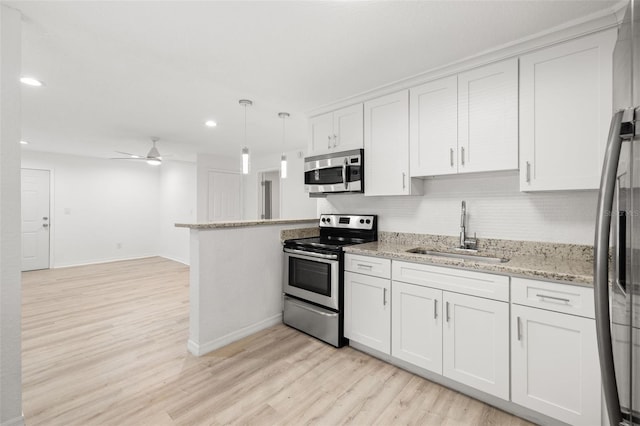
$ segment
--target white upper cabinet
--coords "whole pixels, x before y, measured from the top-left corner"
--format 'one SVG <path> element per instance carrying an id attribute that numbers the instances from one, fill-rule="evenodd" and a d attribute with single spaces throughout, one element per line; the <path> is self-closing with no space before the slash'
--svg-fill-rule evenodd
<path id="1" fill-rule="evenodd" d="M 617 32 L 613 29 L 553 46 L 521 57 L 520 67 L 520 187 L 522 191 L 594 189 L 598 188 L 612 108 L 612 54 Z"/>
<path id="2" fill-rule="evenodd" d="M 511 59 L 458 74 L 458 169 L 459 173 L 507 170 L 514 170 L 518 168 L 518 59 Z"/>
<path id="3" fill-rule="evenodd" d="M 352 106 L 311 118 L 309 124 L 309 155 L 317 155 L 332 152 L 345 151 L 353 149 L 361 149 L 363 146 L 363 104 L 361 103 Z"/>
<path id="4" fill-rule="evenodd" d="M 411 175 L 415 177 L 518 169 L 518 59 L 511 59 L 471 70 L 457 75 L 436 80 L 411 89 L 411 114 L 410 118 L 411 138 Z"/>
<path id="5" fill-rule="evenodd" d="M 365 102 L 364 107 L 365 188 L 365 195 L 370 196 L 397 195 L 409 195 L 419 193 L 419 189 L 414 187 L 409 172 L 409 94 L 408 89 Z"/>
<path id="6" fill-rule="evenodd" d="M 458 173 L 458 147 L 457 124 L 458 109 L 457 76 L 450 76 L 410 89 L 410 163 L 412 176 L 427 176 L 451 174 Z"/>

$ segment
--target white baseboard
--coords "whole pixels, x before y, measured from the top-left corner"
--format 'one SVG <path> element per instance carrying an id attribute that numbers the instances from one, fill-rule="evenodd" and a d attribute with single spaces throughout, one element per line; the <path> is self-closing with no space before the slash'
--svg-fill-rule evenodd
<path id="1" fill-rule="evenodd" d="M 278 324 L 282 323 L 282 314 L 280 313 L 273 316 L 248 326 L 232 332 L 226 335 L 205 343 L 199 344 L 190 339 L 188 342 L 188 349 L 194 356 L 201 356 L 248 336 L 262 330 Z"/>
<path id="2" fill-rule="evenodd" d="M 54 269 L 71 268 L 69 267 L 85 266 L 106 263 L 110 263 L 115 262 L 133 260 L 144 259 L 152 257 L 162 257 L 157 254 L 149 254 L 140 256 L 117 258 L 113 258 L 97 259 L 79 263 L 65 264 L 60 264 L 54 265 L 50 268 Z"/>
<path id="3" fill-rule="evenodd" d="M 190 266 L 189 260 L 180 259 L 178 258 L 166 255 L 159 255 L 159 256 L 164 258 L 170 260 L 180 263 L 181 263 L 187 266 Z"/>
<path id="4" fill-rule="evenodd" d="M 0 426 L 23 426 L 25 425 L 24 420 L 24 415 L 17 417 L 7 421 L 1 423 Z"/>

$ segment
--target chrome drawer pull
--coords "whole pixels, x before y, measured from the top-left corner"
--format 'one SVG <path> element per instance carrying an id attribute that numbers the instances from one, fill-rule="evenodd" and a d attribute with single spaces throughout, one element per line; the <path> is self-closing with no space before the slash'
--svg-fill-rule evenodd
<path id="1" fill-rule="evenodd" d="M 387 302 L 387 289 L 385 288 L 383 288 L 383 306 L 386 306 Z"/>
<path id="2" fill-rule="evenodd" d="M 449 322 L 450 320 L 449 306 L 449 302 L 446 302 L 446 321 Z"/>
<path id="3" fill-rule="evenodd" d="M 518 315 L 517 320 L 517 340 L 520 341 L 522 336 L 521 331 L 521 319 Z"/>
<path id="4" fill-rule="evenodd" d="M 370 270 L 374 267 L 371 265 L 361 264 L 357 264 L 358 268 L 361 269 L 366 269 Z"/>
<path id="5" fill-rule="evenodd" d="M 434 319 L 437 319 L 437 299 L 434 299 Z"/>
<path id="6" fill-rule="evenodd" d="M 549 299 L 570 303 L 571 301 L 570 299 L 557 297 L 540 294 L 536 294 L 537 297 L 545 299 Z"/>

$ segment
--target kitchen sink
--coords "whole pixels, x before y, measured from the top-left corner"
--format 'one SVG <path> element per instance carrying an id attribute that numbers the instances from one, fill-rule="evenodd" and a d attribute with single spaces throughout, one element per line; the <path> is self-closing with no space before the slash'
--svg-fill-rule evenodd
<path id="1" fill-rule="evenodd" d="M 441 252 L 429 250 L 421 248 L 416 248 L 407 250 L 408 253 L 419 254 L 436 257 L 452 258 L 482 263 L 505 263 L 509 261 L 508 259 L 496 257 L 492 257 L 473 254 L 452 253 L 448 252 Z"/>

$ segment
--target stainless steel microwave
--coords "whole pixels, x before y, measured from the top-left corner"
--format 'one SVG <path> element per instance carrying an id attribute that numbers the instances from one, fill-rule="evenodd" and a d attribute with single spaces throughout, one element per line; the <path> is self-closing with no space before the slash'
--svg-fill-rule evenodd
<path id="1" fill-rule="evenodd" d="M 351 150 L 314 156 L 305 158 L 304 172 L 305 190 L 311 195 L 319 195 L 331 193 L 340 193 L 351 192 L 360 193 L 364 192 L 364 149 Z"/>

